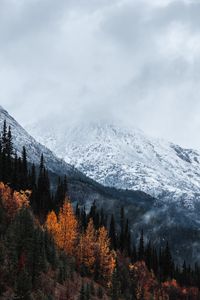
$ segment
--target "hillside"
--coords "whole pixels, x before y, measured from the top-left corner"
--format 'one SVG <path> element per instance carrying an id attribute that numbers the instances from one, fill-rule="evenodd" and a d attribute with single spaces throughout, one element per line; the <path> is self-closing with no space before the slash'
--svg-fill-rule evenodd
<path id="1" fill-rule="evenodd" d="M 195 203 L 200 201 L 200 152 L 190 149 L 185 149 L 167 141 L 150 137 L 140 130 L 125 126 L 121 123 L 99 122 L 88 122 L 85 120 L 80 123 L 68 124 L 57 127 L 56 125 L 47 132 L 44 129 L 48 123 L 38 123 L 28 128 L 31 134 L 50 149 L 58 156 L 81 171 L 94 180 L 106 186 L 132 190 L 141 190 L 162 201 L 167 202 L 174 202 L 189 209 L 194 209 Z"/>

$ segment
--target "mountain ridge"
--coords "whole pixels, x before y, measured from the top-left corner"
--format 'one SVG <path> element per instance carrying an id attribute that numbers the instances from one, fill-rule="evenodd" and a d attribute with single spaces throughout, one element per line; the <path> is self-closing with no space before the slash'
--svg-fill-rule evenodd
<path id="1" fill-rule="evenodd" d="M 187 149 L 161 139 L 152 138 L 146 135 L 139 129 L 131 129 L 111 123 L 96 122 L 88 123 L 84 121 L 77 126 L 72 125 L 62 131 L 56 128 L 47 135 L 38 125 L 29 129 L 33 136 L 37 137 L 39 141 L 46 145 L 58 156 L 94 180 L 104 185 L 123 189 L 140 190 L 162 201 L 175 201 L 180 204 L 191 209 L 194 209 L 194 202 L 200 201 L 200 154 L 197 150 Z"/>
<path id="2" fill-rule="evenodd" d="M 53 172 L 57 172 L 59 174 L 65 175 L 69 174 L 78 173 L 73 166 L 69 165 L 61 159 L 57 158 L 55 154 L 45 146 L 38 142 L 9 114 L 7 110 L 0 106 L 0 128 L 4 128 L 2 127 L 5 120 L 7 125 L 11 127 L 14 149 L 17 155 L 21 156 L 23 147 L 24 145 L 26 148 L 28 161 L 37 165 L 39 165 L 41 155 L 43 154 L 45 158 L 45 163 L 48 164 L 48 169 Z"/>
<path id="3" fill-rule="evenodd" d="M 1 110 L 0 115 L 0 127 L 6 118 L 8 125 L 11 125 L 13 138 L 14 148 L 20 153 L 24 145 L 27 149 L 29 162 L 31 162 L 33 157 L 38 155 L 36 163 L 40 161 L 40 155 L 42 151 L 44 152 L 45 164 L 48 169 L 51 183 L 54 187 L 54 192 L 57 185 L 58 177 L 67 174 L 68 190 L 68 194 L 74 206 L 78 203 L 88 209 L 94 201 L 100 210 L 103 207 L 108 216 L 115 213 L 116 219 L 116 223 L 120 225 L 120 210 L 123 205 L 129 221 L 133 240 L 138 240 L 138 233 L 143 229 L 146 237 L 154 241 L 157 246 L 164 245 L 167 239 L 172 247 L 173 254 L 180 262 L 189 257 L 191 262 L 199 261 L 200 245 L 199 217 L 200 201 L 193 201 L 194 209 L 188 211 L 188 206 L 178 205 L 176 201 L 162 201 L 143 192 L 137 191 L 133 191 L 111 187 L 106 187 L 89 178 L 62 160 L 57 158 L 50 150 L 38 143 L 6 112 Z M 99 154 L 103 155 L 99 146 L 101 134 L 105 135 L 100 125 L 99 131 L 95 135 L 97 140 L 96 151 L 99 150 Z M 105 159 L 110 159 L 110 151 L 113 151 L 109 147 L 104 149 Z M 119 152 L 123 157 L 126 153 L 123 149 Z M 85 141 L 90 140 L 90 136 L 87 132 Z M 116 146 L 118 147 L 120 140 L 118 134 Z M 179 156 L 184 154 L 178 148 Z M 190 160 L 197 154 L 189 155 Z M 66 134 L 67 141 L 71 144 L 71 141 Z M 77 135 L 73 135 L 73 139 L 77 140 Z M 78 151 L 79 157 L 82 159 L 80 151 Z M 93 162 L 96 165 L 96 155 Z M 107 137 L 107 143 L 111 137 Z M 110 131 L 110 127 L 106 129 Z M 188 166 L 189 162 L 185 162 Z M 113 129 L 112 132 L 117 132 Z M 88 150 L 93 151 L 93 149 Z"/>

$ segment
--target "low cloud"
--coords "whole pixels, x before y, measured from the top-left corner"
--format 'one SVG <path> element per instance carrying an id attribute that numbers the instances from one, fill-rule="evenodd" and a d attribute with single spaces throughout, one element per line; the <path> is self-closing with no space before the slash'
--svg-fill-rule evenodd
<path id="1" fill-rule="evenodd" d="M 199 74 L 200 66 L 200 23 L 199 14 L 200 4 L 195 1 L 183 1 L 114 0 L 108 1 L 90 0 L 82 1 L 24 0 L 1 0 L 0 5 L 0 77 L 1 87 L 0 92 L 1 104 L 24 125 L 40 121 L 50 123 L 52 119 L 59 116 L 59 120 L 68 121 L 87 119 L 117 119 L 122 120 L 130 125 L 140 127 L 149 134 L 163 137 L 189 147 L 200 148 L 200 142 L 196 137 L 200 129 L 200 94 L 199 90 L 200 82 Z"/>

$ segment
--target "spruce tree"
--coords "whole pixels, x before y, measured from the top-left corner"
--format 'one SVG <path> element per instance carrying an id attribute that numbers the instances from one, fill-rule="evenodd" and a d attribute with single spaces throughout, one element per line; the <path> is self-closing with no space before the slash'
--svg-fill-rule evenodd
<path id="1" fill-rule="evenodd" d="M 111 242 L 111 246 L 115 251 L 117 248 L 117 239 L 116 234 L 115 221 L 114 216 L 112 213 L 110 225 L 109 235 Z"/>
<path id="2" fill-rule="evenodd" d="M 121 207 L 120 222 L 120 228 L 121 226 L 120 231 L 120 250 L 123 251 L 124 249 L 124 230 L 125 232 L 124 223 L 124 207 Z"/>
<path id="3" fill-rule="evenodd" d="M 82 283 L 80 292 L 80 296 L 79 299 L 82 300 L 86 300 L 85 288 L 84 283 Z"/>
<path id="4" fill-rule="evenodd" d="M 39 174 L 37 186 L 36 197 L 36 212 L 39 216 L 41 221 L 43 222 L 46 216 L 46 215 L 51 208 L 52 206 L 52 200 L 50 190 L 50 183 L 49 179 L 48 172 L 45 168 L 44 163 L 44 158 L 42 153 L 41 157 L 39 170 Z"/>
<path id="5" fill-rule="evenodd" d="M 144 240 L 143 231 L 142 229 L 139 243 L 138 256 L 138 258 L 140 261 L 144 259 Z"/>
<path id="6" fill-rule="evenodd" d="M 32 286 L 31 282 L 31 278 L 26 269 L 22 269 L 24 270 L 21 270 L 16 278 L 16 282 L 15 295 L 17 299 L 22 299 L 26 300 L 30 299 L 29 297 L 31 292 Z"/>

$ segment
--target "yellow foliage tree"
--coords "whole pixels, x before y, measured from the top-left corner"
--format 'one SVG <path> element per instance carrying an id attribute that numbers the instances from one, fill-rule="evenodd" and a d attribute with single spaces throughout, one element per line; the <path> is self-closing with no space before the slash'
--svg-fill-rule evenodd
<path id="1" fill-rule="evenodd" d="M 63 250 L 69 255 L 76 256 L 77 260 L 77 265 L 80 267 L 85 267 L 89 273 L 97 272 L 100 276 L 107 284 L 111 284 L 112 275 L 114 271 L 116 264 L 115 252 L 110 250 L 110 240 L 108 236 L 108 233 L 105 227 L 101 227 L 97 232 L 94 227 L 93 221 L 94 220 L 90 219 L 87 227 L 86 232 L 81 235 L 78 231 L 78 223 L 74 214 L 72 206 L 70 202 L 66 200 L 63 205 L 59 212 L 58 219 L 54 212 L 49 212 L 46 223 L 46 227 L 53 236 L 56 243 L 59 248 Z M 78 246 L 77 243 L 78 237 L 79 239 Z"/>
<path id="2" fill-rule="evenodd" d="M 70 201 L 66 200 L 65 201 L 59 213 L 58 219 L 59 227 L 59 234 L 57 242 L 59 247 L 64 250 L 67 254 L 71 255 L 74 251 L 75 245 L 77 240 L 78 232 L 78 224 L 76 218 L 74 214 L 72 205 L 71 205 Z"/>
<path id="3" fill-rule="evenodd" d="M 111 280 L 116 264 L 115 252 L 110 250 L 110 240 L 108 236 L 108 233 L 105 227 L 101 227 L 98 231 L 97 247 L 96 250 L 97 250 L 96 255 L 98 261 L 99 271 L 100 276 L 109 284 L 110 284 Z"/>
<path id="4" fill-rule="evenodd" d="M 56 215 L 53 211 L 48 214 L 46 222 L 46 227 L 48 230 L 52 235 L 58 247 L 63 250 L 69 255 L 73 255 L 78 235 L 78 224 L 73 211 L 73 208 L 69 200 L 66 199 L 62 207 L 59 212 L 58 219 Z"/>
<path id="5" fill-rule="evenodd" d="M 82 265 L 84 265 L 90 273 L 93 273 L 94 272 L 95 260 L 95 251 L 96 247 L 97 237 L 96 231 L 94 227 L 93 221 L 94 220 L 90 219 L 85 233 L 80 237 L 79 244 L 77 250 L 77 261 L 79 266 Z"/>
<path id="6" fill-rule="evenodd" d="M 59 226 L 57 217 L 54 211 L 52 211 L 48 214 L 46 222 L 46 227 L 49 232 L 53 237 L 55 241 L 57 241 L 59 233 Z"/>
<path id="7" fill-rule="evenodd" d="M 0 197 L 4 208 L 5 208 L 10 219 L 12 219 L 19 210 L 23 207 L 29 207 L 29 198 L 31 194 L 31 191 L 19 191 L 21 192 L 14 191 L 7 185 L 6 185 L 2 182 L 0 182 Z"/>

